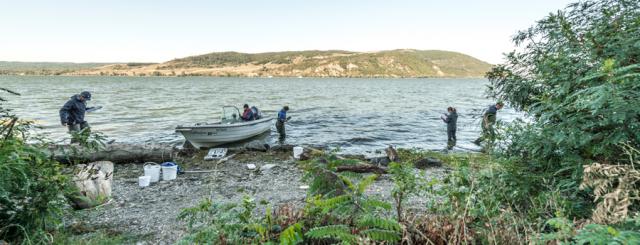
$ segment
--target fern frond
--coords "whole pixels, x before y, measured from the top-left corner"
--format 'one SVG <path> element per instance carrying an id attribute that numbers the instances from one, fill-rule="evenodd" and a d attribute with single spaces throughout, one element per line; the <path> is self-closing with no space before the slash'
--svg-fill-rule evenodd
<path id="1" fill-rule="evenodd" d="M 370 199 L 363 200 L 361 204 L 361 206 L 367 210 L 382 209 L 386 210 L 390 210 L 392 209 L 392 205 L 389 203 L 384 201 L 376 200 L 378 199 L 368 198 Z"/>
<path id="2" fill-rule="evenodd" d="M 356 241 L 358 237 L 350 233 L 350 228 L 345 225 L 331 225 L 327 226 L 317 227 L 308 231 L 305 235 L 308 237 L 316 239 L 321 239 L 332 238 L 337 239 L 341 241 L 354 242 Z"/>
<path id="3" fill-rule="evenodd" d="M 303 242 L 304 238 L 303 237 L 302 228 L 300 224 L 298 223 L 294 223 L 296 224 L 291 225 L 280 234 L 280 245 L 294 245 Z"/>
<path id="4" fill-rule="evenodd" d="M 345 185 L 351 190 L 355 190 L 356 188 L 352 181 L 347 177 L 342 175 L 338 175 Z"/>
<path id="5" fill-rule="evenodd" d="M 402 230 L 400 225 L 397 221 L 390 219 L 381 218 L 367 215 L 359 220 L 358 220 L 357 224 L 359 228 L 377 228 L 392 231 L 398 231 Z"/>
<path id="6" fill-rule="evenodd" d="M 369 229 L 361 232 L 361 234 L 375 241 L 383 241 L 391 243 L 395 243 L 401 239 L 400 234 L 399 232 L 377 229 Z"/>
<path id="7" fill-rule="evenodd" d="M 324 213 L 326 213 L 335 208 L 341 205 L 343 205 L 351 201 L 351 197 L 347 195 L 340 195 L 342 196 L 333 197 L 333 198 L 317 200 L 315 203 L 316 206 L 322 209 Z"/>
<path id="8" fill-rule="evenodd" d="M 371 175 L 366 177 L 358 183 L 357 187 L 357 192 L 360 194 L 364 193 L 364 192 L 368 186 L 369 187 L 378 177 L 378 175 Z"/>

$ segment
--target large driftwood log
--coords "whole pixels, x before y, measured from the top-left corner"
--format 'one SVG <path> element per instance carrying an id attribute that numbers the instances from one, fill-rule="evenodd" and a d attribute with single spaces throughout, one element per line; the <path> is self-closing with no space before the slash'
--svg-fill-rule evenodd
<path id="1" fill-rule="evenodd" d="M 50 151 L 56 160 L 63 163 L 83 163 L 99 161 L 110 161 L 114 163 L 155 162 L 160 162 L 173 161 L 179 151 L 177 148 L 167 145 L 156 144 L 150 145 L 118 144 L 109 144 L 103 149 L 96 151 L 82 150 L 81 147 L 72 145 L 58 145 L 51 148 Z"/>
<path id="2" fill-rule="evenodd" d="M 361 164 L 350 165 L 346 165 L 338 166 L 336 171 L 338 172 L 342 172 L 346 171 L 358 173 L 370 173 L 385 174 L 387 173 L 387 169 L 383 167 L 381 167 L 374 165 L 361 163 Z"/>

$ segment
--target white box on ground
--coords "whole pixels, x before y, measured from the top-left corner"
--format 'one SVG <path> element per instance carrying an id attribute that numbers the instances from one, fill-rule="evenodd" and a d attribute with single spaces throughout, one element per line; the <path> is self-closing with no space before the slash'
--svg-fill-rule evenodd
<path id="1" fill-rule="evenodd" d="M 256 169 L 256 165 L 254 164 L 248 164 L 246 165 L 249 170 L 255 170 Z"/>
<path id="2" fill-rule="evenodd" d="M 212 148 L 210 150 L 209 148 L 208 154 L 203 159 L 207 161 L 220 159 L 226 156 L 228 149 L 226 148 Z"/>

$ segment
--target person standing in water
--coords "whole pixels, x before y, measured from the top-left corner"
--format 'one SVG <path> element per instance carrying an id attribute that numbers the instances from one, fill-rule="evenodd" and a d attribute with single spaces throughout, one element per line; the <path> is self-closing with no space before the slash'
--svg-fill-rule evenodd
<path id="1" fill-rule="evenodd" d="M 488 140 L 492 142 L 495 138 L 495 133 L 494 124 L 496 123 L 498 110 L 502 109 L 504 105 L 503 102 L 498 101 L 495 105 L 491 105 L 485 112 L 483 116 L 482 125 L 482 133 L 480 137 L 473 142 L 477 145 L 480 145 L 481 142 Z"/>
<path id="2" fill-rule="evenodd" d="M 440 118 L 447 124 L 447 135 L 448 139 L 447 146 L 447 150 L 451 150 L 456 144 L 457 117 L 458 119 L 457 110 L 453 107 L 449 107 L 447 108 L 448 114 L 444 115 Z"/>
<path id="3" fill-rule="evenodd" d="M 70 133 L 76 133 L 81 131 L 85 129 L 89 130 L 89 126 L 88 122 L 84 120 L 85 114 L 87 110 L 90 110 L 94 107 L 86 107 L 86 101 L 91 100 L 91 93 L 87 91 L 84 91 L 79 94 L 70 97 L 70 98 L 63 106 L 59 111 L 61 125 L 67 127 Z"/>
<path id="4" fill-rule="evenodd" d="M 287 113 L 289 109 L 289 107 L 288 106 L 284 106 L 278 113 L 278 115 L 276 123 L 276 128 L 279 135 L 279 141 L 283 142 L 286 137 L 285 123 L 289 120 L 291 119 L 291 116 L 287 117 Z"/>

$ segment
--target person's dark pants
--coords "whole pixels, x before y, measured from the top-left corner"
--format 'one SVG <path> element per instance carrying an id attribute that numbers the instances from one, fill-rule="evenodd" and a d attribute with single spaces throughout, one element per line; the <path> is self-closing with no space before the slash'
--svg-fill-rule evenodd
<path id="1" fill-rule="evenodd" d="M 279 140 L 282 141 L 285 139 L 286 135 L 284 122 L 278 121 L 276 123 L 276 128 L 279 135 Z"/>
<path id="2" fill-rule="evenodd" d="M 86 128 L 88 130 L 90 130 L 89 124 L 87 122 L 83 122 L 83 123 L 72 124 L 68 125 L 68 130 L 71 135 L 72 133 L 71 143 L 76 143 L 77 141 L 76 137 L 73 136 L 73 133 L 78 133 L 82 130 Z"/>
<path id="3" fill-rule="evenodd" d="M 456 144 L 456 130 L 449 130 L 447 131 L 448 139 L 447 149 L 452 149 Z"/>

